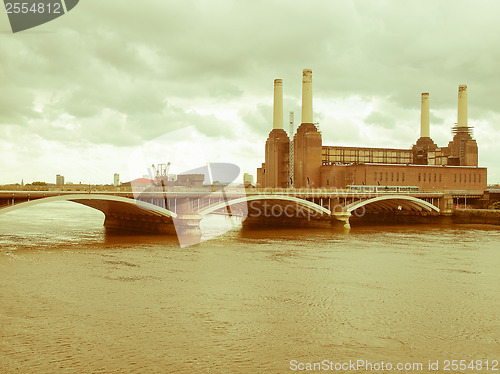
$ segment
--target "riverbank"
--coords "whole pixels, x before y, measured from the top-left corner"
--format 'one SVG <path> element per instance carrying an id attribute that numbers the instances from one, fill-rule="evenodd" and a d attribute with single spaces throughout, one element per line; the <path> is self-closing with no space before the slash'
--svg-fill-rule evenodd
<path id="1" fill-rule="evenodd" d="M 468 224 L 487 224 L 500 225 L 500 210 L 486 209 L 460 209 L 458 210 L 454 210 L 452 216 L 453 223 Z"/>
<path id="2" fill-rule="evenodd" d="M 349 219 L 352 227 L 360 226 L 383 225 L 392 225 L 425 224 L 442 225 L 465 224 L 477 224 L 500 225 L 500 210 L 488 209 L 457 209 L 448 215 L 427 215 L 423 216 L 415 215 L 403 215 L 376 213 L 366 214 L 360 217 L 354 215 Z"/>

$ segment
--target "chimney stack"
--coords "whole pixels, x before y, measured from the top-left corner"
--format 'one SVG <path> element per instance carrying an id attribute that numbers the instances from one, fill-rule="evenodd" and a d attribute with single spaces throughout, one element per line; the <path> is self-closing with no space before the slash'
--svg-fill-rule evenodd
<path id="1" fill-rule="evenodd" d="M 313 123 L 313 119 L 312 96 L 312 69 L 304 69 L 303 72 L 302 100 L 302 123 Z"/>
<path id="2" fill-rule="evenodd" d="M 282 79 L 274 79 L 274 96 L 273 119 L 273 129 L 283 129 L 283 83 Z"/>
<path id="3" fill-rule="evenodd" d="M 421 96 L 421 132 L 420 137 L 430 138 L 430 131 L 429 110 L 429 93 L 422 93 Z"/>
<path id="4" fill-rule="evenodd" d="M 467 86 L 465 85 L 461 85 L 459 86 L 458 97 L 458 115 L 457 126 L 460 127 L 467 127 L 468 125 L 467 106 Z"/>

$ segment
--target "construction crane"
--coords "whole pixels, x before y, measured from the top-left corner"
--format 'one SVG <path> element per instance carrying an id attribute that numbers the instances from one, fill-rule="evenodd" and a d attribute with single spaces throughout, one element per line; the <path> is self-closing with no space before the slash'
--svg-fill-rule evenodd
<path id="1" fill-rule="evenodd" d="M 160 185 L 164 184 L 168 179 L 168 174 L 171 163 L 169 162 L 166 164 L 158 164 L 156 168 L 154 164 L 153 163 L 152 168 L 153 168 L 155 184 Z"/>

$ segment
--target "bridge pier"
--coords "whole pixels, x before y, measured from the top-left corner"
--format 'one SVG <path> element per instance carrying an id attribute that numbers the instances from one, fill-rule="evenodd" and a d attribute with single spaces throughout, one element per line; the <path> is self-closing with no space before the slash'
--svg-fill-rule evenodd
<path id="1" fill-rule="evenodd" d="M 148 212 L 131 214 L 126 212 L 112 212 L 108 210 L 103 210 L 105 216 L 104 227 L 112 229 L 127 230 L 146 233 L 165 235 L 176 235 L 182 248 L 183 247 L 200 243 L 201 239 L 201 234 L 200 223 L 202 216 L 194 211 L 190 198 L 183 198 L 176 201 L 177 215 L 173 217 L 167 216 L 152 212 Z"/>
<path id="2" fill-rule="evenodd" d="M 439 200 L 439 207 L 441 215 L 446 216 L 450 216 L 452 213 L 454 209 L 453 198 L 453 196 L 449 194 L 444 194 Z"/>
<path id="3" fill-rule="evenodd" d="M 176 204 L 177 216 L 173 220 L 180 246 L 183 247 L 200 243 L 202 235 L 200 227 L 200 222 L 203 217 L 197 212 L 196 212 L 190 198 L 184 198 L 178 200 Z"/>
<path id="4" fill-rule="evenodd" d="M 196 213 L 188 214 L 178 215 L 174 220 L 175 229 L 179 242 L 182 247 L 198 244 L 200 243 L 202 234 L 201 235 L 200 223 L 202 216 Z"/>
<path id="5" fill-rule="evenodd" d="M 179 215 L 175 218 L 165 217 L 157 217 L 122 214 L 107 214 L 105 217 L 104 226 L 108 229 L 113 229 L 124 230 L 163 235 L 177 235 L 181 247 L 197 244 L 200 242 L 201 236 L 200 222 L 203 216 L 194 213 L 192 214 L 185 214 Z"/>
<path id="6" fill-rule="evenodd" d="M 337 224 L 343 224 L 343 227 L 349 229 L 351 228 L 349 220 L 350 216 L 351 218 L 351 213 L 347 212 L 333 212 L 331 218 L 332 216 L 332 223 Z"/>
<path id="7" fill-rule="evenodd" d="M 124 230 L 148 233 L 166 235 L 175 235 L 176 231 L 171 218 L 167 217 L 157 217 L 141 215 L 123 214 L 112 214 L 108 213 L 105 216 L 104 226 L 108 229 Z"/>

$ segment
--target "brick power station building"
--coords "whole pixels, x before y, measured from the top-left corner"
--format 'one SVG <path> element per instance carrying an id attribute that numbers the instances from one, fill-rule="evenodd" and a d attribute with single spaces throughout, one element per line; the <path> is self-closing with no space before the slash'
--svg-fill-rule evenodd
<path id="1" fill-rule="evenodd" d="M 283 83 L 281 79 L 274 80 L 274 96 L 273 127 L 265 144 L 265 161 L 257 171 L 257 186 L 264 188 L 343 188 L 354 185 L 379 186 L 416 186 L 423 190 L 433 189 L 440 190 L 465 190 L 484 191 L 487 183 L 487 168 L 478 167 L 478 149 L 476 141 L 472 137 L 472 127 L 468 127 L 467 106 L 467 87 L 463 85 L 459 86 L 458 97 L 458 116 L 457 125 L 452 129 L 453 138 L 446 147 L 438 147 L 430 137 L 429 110 L 429 93 L 422 93 L 421 102 L 421 136 L 411 148 L 405 149 L 348 147 L 323 145 L 321 133 L 313 121 L 312 98 L 312 71 L 306 68 L 303 72 L 302 99 L 302 122 L 293 138 L 292 148 L 288 136 L 283 127 Z M 290 171 L 290 159 L 291 149 L 293 153 L 293 167 Z"/>

